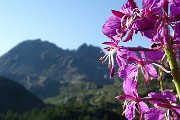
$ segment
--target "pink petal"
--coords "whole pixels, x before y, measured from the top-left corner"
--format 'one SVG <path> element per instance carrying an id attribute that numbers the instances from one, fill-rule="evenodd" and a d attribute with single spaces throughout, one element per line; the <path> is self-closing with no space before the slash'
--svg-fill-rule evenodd
<path id="1" fill-rule="evenodd" d="M 137 97 L 133 95 L 135 94 L 133 92 L 137 93 L 137 82 L 132 79 L 126 79 L 123 84 L 123 89 L 125 94 L 128 95 L 132 96 Z"/>
<path id="2" fill-rule="evenodd" d="M 154 60 L 161 60 L 164 54 L 164 52 L 162 51 L 157 51 L 155 52 L 147 52 L 146 54 L 149 59 Z"/>
<path id="3" fill-rule="evenodd" d="M 122 18 L 125 14 L 119 11 L 113 10 L 111 10 L 114 15 L 120 18 Z"/>
<path id="4" fill-rule="evenodd" d="M 164 120 L 165 114 L 166 111 L 157 109 L 158 108 L 152 108 L 147 112 L 146 112 L 144 116 L 145 120 Z"/>
<path id="5" fill-rule="evenodd" d="M 139 102 L 140 108 L 143 114 L 147 112 L 148 110 L 149 112 L 149 108 L 146 103 L 142 102 Z"/>
<path id="6" fill-rule="evenodd" d="M 146 79 L 146 85 L 149 81 L 149 75 L 147 70 L 143 67 L 142 68 L 142 72 L 144 75 L 145 81 Z"/>
<path id="7" fill-rule="evenodd" d="M 132 37 L 134 33 L 134 30 L 130 30 L 129 32 L 128 30 L 128 34 L 127 37 L 122 41 L 124 42 L 128 42 L 126 41 L 132 40 Z"/>
<path id="8" fill-rule="evenodd" d="M 115 97 L 115 98 L 119 100 L 126 100 L 135 101 L 137 99 L 129 95 L 120 95 Z"/>
<path id="9" fill-rule="evenodd" d="M 122 78 L 127 78 L 131 79 L 135 77 L 136 75 L 137 77 L 138 68 L 140 67 L 136 66 L 135 66 L 131 64 L 128 64 L 124 66 L 124 69 L 119 71 L 119 76 Z"/>
<path id="10" fill-rule="evenodd" d="M 125 115 L 127 119 L 128 117 L 128 120 L 132 120 L 135 116 L 135 104 L 131 104 L 127 106 L 125 110 Z"/>
<path id="11" fill-rule="evenodd" d="M 146 70 L 149 74 L 150 76 L 154 78 L 158 78 L 158 75 L 156 70 L 153 65 L 149 64 L 148 64 L 144 66 Z"/>
<path id="12" fill-rule="evenodd" d="M 164 97 L 165 98 L 166 98 L 173 103 L 177 102 L 176 101 L 176 99 L 175 94 L 174 96 L 171 92 L 167 91 L 163 91 L 165 92 L 162 92 L 162 94 Z"/>
<path id="13" fill-rule="evenodd" d="M 135 0 L 128 0 L 129 3 L 133 9 L 137 8 L 137 6 L 135 2 L 133 1 Z"/>
<path id="14" fill-rule="evenodd" d="M 145 59 L 146 58 L 144 52 L 140 51 L 141 57 L 141 58 Z"/>

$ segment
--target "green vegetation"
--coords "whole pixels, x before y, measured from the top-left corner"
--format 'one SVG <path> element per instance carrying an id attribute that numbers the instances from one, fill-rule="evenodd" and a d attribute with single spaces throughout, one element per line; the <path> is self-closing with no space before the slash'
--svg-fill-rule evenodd
<path id="1" fill-rule="evenodd" d="M 102 86 L 92 83 L 84 81 L 66 82 L 62 82 L 61 85 L 59 95 L 49 98 L 45 99 L 44 102 L 46 103 L 46 107 L 39 109 L 35 107 L 35 108 L 23 113 L 21 112 L 16 112 L 8 111 L 0 114 L 0 120 L 121 120 L 126 119 L 121 115 L 123 112 L 122 107 L 123 101 L 119 101 L 114 98 L 116 96 L 120 94 L 123 94 L 123 90 L 122 80 L 118 79 L 118 75 L 117 77 L 116 75 L 112 85 L 102 85 Z M 145 81 L 141 74 L 139 74 L 139 89 L 140 87 L 139 94 L 141 96 L 146 96 L 148 92 L 153 91 L 159 91 L 159 84 L 157 80 L 150 80 L 148 85 L 146 87 L 145 82 Z M 164 79 L 164 87 L 174 88 L 173 87 L 168 85 L 172 82 L 170 79 L 171 78 L 168 78 Z M 1 85 L 5 84 L 5 82 L 2 82 Z"/>
<path id="2" fill-rule="evenodd" d="M 119 120 L 125 120 L 125 118 L 121 116 L 121 112 L 120 105 L 116 104 L 112 104 L 108 103 L 99 105 L 93 105 L 82 103 L 74 103 L 70 104 L 62 104 L 58 106 L 54 107 L 50 107 L 40 110 L 36 109 L 32 109 L 32 110 L 27 112 L 23 114 L 14 113 L 10 111 L 0 115 L 0 119 L 3 120 Z"/>
<path id="3" fill-rule="evenodd" d="M 40 109 L 35 108 L 22 114 L 15 112 L 8 111 L 4 113 L 0 114 L 0 120 L 125 120 L 125 118 L 121 115 L 123 112 L 122 107 L 123 101 L 119 101 L 114 98 L 116 96 L 120 94 L 123 94 L 122 89 L 122 80 L 116 79 L 115 77 L 114 83 L 113 85 L 109 85 L 99 86 L 95 84 L 87 82 L 82 82 L 74 83 L 70 84 L 64 83 L 63 84 L 60 91 L 61 91 L 59 95 L 55 97 L 46 99 L 44 100 L 46 103 L 48 107 Z M 153 90 L 158 91 L 159 89 L 158 82 L 155 80 L 151 80 L 147 87 L 144 83 L 143 77 L 139 78 L 140 95 L 143 96 L 147 95 L 148 91 L 152 91 Z M 169 81 L 165 82 L 165 86 L 166 84 L 171 81 Z"/>

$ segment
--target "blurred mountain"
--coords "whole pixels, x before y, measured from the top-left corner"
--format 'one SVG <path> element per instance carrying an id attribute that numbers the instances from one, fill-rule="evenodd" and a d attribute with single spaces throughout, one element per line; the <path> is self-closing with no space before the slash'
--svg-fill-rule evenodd
<path id="1" fill-rule="evenodd" d="M 83 85 L 86 84 L 86 85 L 90 83 L 98 87 L 103 85 L 112 84 L 112 80 L 109 80 L 108 77 L 109 70 L 108 70 L 106 65 L 103 65 L 97 60 L 104 55 L 99 53 L 101 49 L 97 47 L 90 45 L 89 46 L 85 44 L 81 45 L 77 50 L 64 50 L 51 43 L 46 41 L 42 41 L 39 39 L 35 40 L 31 40 L 25 41 L 19 44 L 13 48 L 7 53 L 0 57 L 0 75 L 7 77 L 16 81 L 24 86 L 30 91 L 42 99 L 51 97 L 55 97 L 61 93 L 62 88 L 79 84 Z"/>
<path id="2" fill-rule="evenodd" d="M 4 112 L 9 110 L 19 112 L 25 112 L 33 108 L 40 108 L 45 107 L 45 105 L 42 101 L 27 90 L 21 85 L 16 82 L 15 82 L 4 77 L 0 76 L 0 112 Z"/>

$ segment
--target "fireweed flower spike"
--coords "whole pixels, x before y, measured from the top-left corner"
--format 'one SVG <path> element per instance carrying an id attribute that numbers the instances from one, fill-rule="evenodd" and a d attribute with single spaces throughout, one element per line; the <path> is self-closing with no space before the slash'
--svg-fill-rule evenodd
<path id="1" fill-rule="evenodd" d="M 110 42 L 104 42 L 103 44 L 109 45 L 104 49 L 108 52 L 105 56 L 100 58 L 103 64 L 107 60 L 109 60 L 108 66 L 110 69 L 110 78 L 113 77 L 115 72 L 114 68 L 116 61 L 119 67 L 118 72 L 120 78 L 124 78 L 123 88 L 125 95 L 120 95 L 116 97 L 119 100 L 125 100 L 125 116 L 130 120 L 134 119 L 136 110 L 140 116 L 140 120 L 144 117 L 145 120 L 178 120 L 180 117 L 180 105 L 176 104 L 176 98 L 173 94 L 166 91 L 164 92 L 163 84 L 159 84 L 162 91 L 162 93 L 155 93 L 153 92 L 149 93 L 147 97 L 139 97 L 138 92 L 138 72 L 140 68 L 147 83 L 151 77 L 153 78 L 163 78 L 163 73 L 165 72 L 171 74 L 173 79 L 172 84 L 174 84 L 178 98 L 180 99 L 180 69 L 178 63 L 180 60 L 180 0 L 142 0 L 142 9 L 139 9 L 136 4 L 135 0 L 127 0 L 127 3 L 123 4 L 123 5 L 120 11 L 112 10 L 112 15 L 108 18 L 103 27 L 103 32 L 109 39 L 110 37 Z M 117 46 L 122 42 L 127 42 L 132 39 L 137 32 L 140 32 L 143 37 L 150 39 L 151 47 L 149 48 L 137 47 L 135 46 L 131 47 Z M 149 101 L 154 107 L 147 106 Z M 161 83 L 165 80 L 161 79 Z M 116 59 L 113 58 L 116 54 Z"/>
<path id="2" fill-rule="evenodd" d="M 135 110 L 137 110 L 141 116 L 142 119 L 142 114 L 148 111 L 149 109 L 147 105 L 143 102 L 138 101 L 140 100 L 140 97 L 138 96 L 137 87 L 137 81 L 135 81 L 132 79 L 126 79 L 123 84 L 123 88 L 125 95 L 120 95 L 116 97 L 115 98 L 119 100 L 125 100 L 124 105 L 125 109 L 124 113 L 125 111 L 125 115 L 127 119 L 128 117 L 128 120 L 132 120 L 135 116 Z"/>

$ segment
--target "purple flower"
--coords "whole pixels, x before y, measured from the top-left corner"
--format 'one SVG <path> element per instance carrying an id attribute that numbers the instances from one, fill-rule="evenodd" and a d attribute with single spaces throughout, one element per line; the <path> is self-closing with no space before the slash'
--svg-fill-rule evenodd
<path id="1" fill-rule="evenodd" d="M 117 35 L 117 31 L 121 31 L 120 28 L 120 18 L 113 15 L 114 16 L 111 16 L 109 17 L 104 25 L 102 30 L 105 35 L 109 37 L 112 37 Z"/>
<path id="2" fill-rule="evenodd" d="M 100 60 L 102 61 L 103 64 L 107 59 L 109 60 L 108 65 L 109 70 L 110 68 L 110 77 L 111 79 L 114 75 L 114 55 L 117 51 L 119 47 L 117 45 L 115 42 L 105 42 L 101 44 L 105 44 L 109 46 L 105 48 L 104 49 L 109 52 L 104 56 L 99 59 Z"/>
<path id="3" fill-rule="evenodd" d="M 119 76 L 122 78 L 128 78 L 133 79 L 135 76 L 136 81 L 137 79 L 137 77 L 139 68 L 141 68 L 142 73 L 143 73 L 147 84 L 149 80 L 149 76 L 154 77 L 152 78 L 157 78 L 158 76 L 155 68 L 146 60 L 144 52 L 140 52 L 141 56 L 141 58 L 138 58 L 137 54 L 135 52 L 131 52 L 131 54 L 129 54 L 128 62 L 135 63 L 133 64 L 129 64 L 125 65 L 124 69 L 122 71 L 120 68 L 119 72 Z"/>
<path id="4" fill-rule="evenodd" d="M 120 11 L 112 10 L 112 13 L 120 19 L 119 23 L 120 25 L 120 29 L 117 30 L 117 37 L 114 39 L 119 39 L 120 37 L 120 41 L 121 40 L 125 42 L 131 40 L 133 35 L 134 31 L 133 29 L 129 29 L 132 25 L 133 21 L 134 23 L 135 18 L 133 14 L 133 10 L 130 4 L 129 3 L 128 1 L 126 4 L 124 4 Z M 121 39 L 127 34 L 126 38 L 123 40 Z"/>
<path id="5" fill-rule="evenodd" d="M 126 117 L 130 120 L 134 119 L 136 110 L 140 113 L 140 120 L 141 120 L 144 114 L 145 120 L 165 120 L 163 119 L 172 120 L 170 119 L 177 120 L 180 118 L 180 105 L 176 104 L 176 97 L 172 93 L 168 92 L 156 93 L 152 92 L 147 95 L 149 96 L 143 98 L 139 97 L 137 89 L 138 83 L 138 77 L 139 69 L 143 74 L 147 84 L 151 78 L 158 78 L 157 72 L 153 65 L 155 65 L 167 73 L 171 73 L 174 77 L 175 71 L 178 73 L 171 63 L 170 66 L 173 71 L 168 71 L 163 65 L 164 61 L 169 60 L 169 57 L 179 58 L 180 61 L 180 57 L 180 0 L 142 0 L 142 9 L 140 10 L 137 6 L 134 0 L 128 0 L 128 2 L 121 7 L 120 11 L 112 10 L 113 15 L 109 17 L 103 27 L 103 33 L 110 38 L 111 42 L 104 42 L 103 44 L 109 45 L 105 49 L 108 53 L 103 57 L 99 58 L 101 59 L 103 64 L 107 60 L 109 60 L 108 66 L 110 69 L 110 79 L 114 76 L 115 72 L 114 67 L 114 54 L 116 54 L 116 60 L 119 66 L 118 74 L 120 78 L 125 78 L 123 85 L 124 95 L 120 95 L 115 98 L 121 100 L 125 100 L 124 104 L 125 108 L 124 112 Z M 138 33 L 139 31 L 142 36 L 149 38 L 152 45 L 150 49 L 141 47 L 129 47 L 117 46 L 120 41 L 126 42 L 132 39 L 133 35 Z M 145 102 L 150 102 L 154 107 L 149 109 Z M 164 50 L 166 50 L 166 56 L 165 54 Z"/>
<path id="6" fill-rule="evenodd" d="M 116 16 L 120 18 L 120 26 L 121 30 L 118 29 L 117 34 L 118 36 L 119 34 L 121 38 L 119 39 L 122 39 L 122 37 L 125 37 L 125 39 L 121 41 L 126 42 L 128 41 L 133 39 L 132 38 L 133 34 L 138 32 L 138 30 L 146 29 L 150 27 L 151 27 L 153 26 L 149 26 L 142 21 L 142 15 L 141 10 L 138 9 L 136 3 L 135 4 L 134 0 L 127 0 L 129 1 L 125 4 L 123 6 L 120 11 L 112 10 L 112 13 Z M 135 21 L 139 20 L 138 21 L 138 22 Z"/>
<path id="7" fill-rule="evenodd" d="M 169 119 L 178 120 L 178 119 L 180 116 L 180 105 L 178 105 L 174 102 L 176 102 L 176 97 L 171 93 L 167 91 L 161 93 L 155 93 L 153 92 L 148 94 L 149 97 L 153 99 L 149 102 L 154 105 L 155 108 L 151 108 L 148 112 L 145 113 L 145 119 L 148 120 L 156 119 L 157 120 L 164 120 L 164 118 Z"/>
<path id="8" fill-rule="evenodd" d="M 126 108 L 125 109 L 125 115 L 127 119 L 128 117 L 128 120 L 132 120 L 135 116 L 135 110 L 139 110 L 139 112 L 142 118 L 142 114 L 148 111 L 149 109 L 147 105 L 143 102 L 139 101 L 140 99 L 139 95 L 138 97 L 137 88 L 137 81 L 135 81 L 131 79 L 126 79 L 123 84 L 123 88 L 125 95 L 120 95 L 116 97 L 116 99 L 121 100 L 125 100 L 125 103 L 124 104 Z"/>

